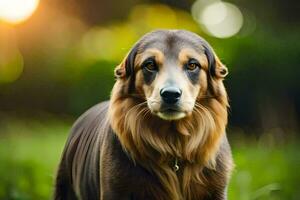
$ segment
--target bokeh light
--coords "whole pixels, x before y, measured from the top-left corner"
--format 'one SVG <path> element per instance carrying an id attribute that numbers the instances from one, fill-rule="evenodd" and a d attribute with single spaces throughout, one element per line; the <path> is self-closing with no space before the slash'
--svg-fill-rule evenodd
<path id="1" fill-rule="evenodd" d="M 79 45 L 78 51 L 81 58 L 86 61 L 105 60 L 122 60 L 124 56 L 133 44 L 138 40 L 140 36 L 150 31 L 157 29 L 185 29 L 196 32 L 199 31 L 199 26 L 192 18 L 189 13 L 184 11 L 160 4 L 149 5 L 141 4 L 134 7 L 130 13 L 127 20 L 113 23 L 108 26 L 96 26 L 87 31 L 84 35 Z"/>
<path id="2" fill-rule="evenodd" d="M 231 37 L 235 35 L 239 32 L 243 25 L 243 17 L 242 13 L 238 7 L 230 3 L 224 2 L 217 0 L 208 0 L 210 1 L 197 0 L 192 7 L 192 14 L 194 18 L 201 26 L 204 31 L 208 34 L 215 37 L 220 38 L 226 38 Z"/>
<path id="3" fill-rule="evenodd" d="M 23 56 L 18 47 L 17 40 L 16 32 L 13 27 L 5 26 L 0 26 L 0 85 L 9 83 L 13 83 L 15 81 L 22 75 L 24 64 L 24 60 Z M 4 28 L 6 27 L 7 29 Z M 6 31 L 3 30 L 5 29 Z"/>
<path id="4" fill-rule="evenodd" d="M 5 83 L 9 83 L 13 82 L 19 78 L 23 71 L 23 67 L 24 63 L 22 54 L 17 50 L 16 49 L 12 52 L 0 52 L 2 53 L 0 57 L 0 84 Z"/>
<path id="5" fill-rule="evenodd" d="M 0 3 L 0 20 L 2 20 L 10 23 L 15 24 L 22 22 L 29 18 L 37 8 L 39 3 L 39 0 L 1 0 Z"/>

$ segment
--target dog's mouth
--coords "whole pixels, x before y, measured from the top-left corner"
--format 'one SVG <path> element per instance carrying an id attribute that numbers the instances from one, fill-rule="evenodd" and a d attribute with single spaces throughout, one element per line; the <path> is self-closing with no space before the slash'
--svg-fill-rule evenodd
<path id="1" fill-rule="evenodd" d="M 193 109 L 189 109 L 189 106 L 180 104 L 177 104 L 171 105 L 160 103 L 153 101 L 148 101 L 148 107 L 151 111 L 151 113 L 155 115 L 164 120 L 172 121 L 173 120 L 178 120 L 183 118 L 191 114 L 192 110 Z"/>
<path id="2" fill-rule="evenodd" d="M 165 107 L 167 108 L 163 108 L 158 111 L 157 114 L 159 117 L 165 120 L 178 120 L 185 117 L 186 116 L 186 112 L 185 112 L 180 109 L 176 107 Z"/>

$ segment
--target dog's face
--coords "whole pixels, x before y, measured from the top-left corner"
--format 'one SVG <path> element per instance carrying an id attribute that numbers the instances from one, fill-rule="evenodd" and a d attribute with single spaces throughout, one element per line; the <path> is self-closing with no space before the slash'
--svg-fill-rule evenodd
<path id="1" fill-rule="evenodd" d="M 148 107 L 153 113 L 166 120 L 176 120 L 184 117 L 192 112 L 196 99 L 200 91 L 200 88 L 204 88 L 206 84 L 206 77 L 207 61 L 203 52 L 197 51 L 191 45 L 186 42 L 174 40 L 174 44 L 168 44 L 166 41 L 162 40 L 150 44 L 143 52 L 138 55 L 137 63 L 140 71 L 137 74 L 137 80 L 142 79 L 144 80 L 143 89 L 147 102 Z"/>
<path id="2" fill-rule="evenodd" d="M 129 54 L 124 63 L 117 68 L 116 73 L 116 77 L 122 77 L 127 80 L 129 85 L 128 92 L 142 96 L 147 101 L 147 105 L 151 112 L 156 115 L 165 120 L 177 120 L 185 117 L 191 114 L 198 99 L 208 95 L 208 86 L 211 78 L 223 78 L 227 73 L 226 67 L 222 65 L 216 57 L 210 46 L 201 38 L 195 34 L 187 31 L 169 31 L 163 30 L 150 33 L 143 37 L 135 46 Z"/>

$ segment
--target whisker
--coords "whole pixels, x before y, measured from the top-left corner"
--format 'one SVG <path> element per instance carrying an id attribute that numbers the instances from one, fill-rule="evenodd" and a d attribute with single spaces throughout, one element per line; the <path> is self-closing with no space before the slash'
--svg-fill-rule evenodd
<path id="1" fill-rule="evenodd" d="M 129 110 L 125 115 L 125 120 L 131 112 L 135 109 L 137 109 L 137 108 L 146 104 L 148 103 L 145 101 L 141 103 L 135 105 L 131 108 Z"/>
<path id="2" fill-rule="evenodd" d="M 212 99 L 217 97 L 213 95 L 202 95 L 197 98 L 198 100 L 207 99 Z"/>
<path id="3" fill-rule="evenodd" d="M 213 110 L 207 107 L 205 107 L 205 106 L 200 104 L 196 102 L 195 105 L 197 107 L 206 111 L 206 112 L 210 112 L 211 113 L 216 114 Z"/>
<path id="4" fill-rule="evenodd" d="M 125 98 L 136 98 L 140 99 L 145 100 L 146 96 L 145 98 L 145 95 L 137 93 L 132 93 L 122 96 Z"/>
<path id="5" fill-rule="evenodd" d="M 144 119 L 147 115 L 148 117 L 148 114 L 152 114 L 151 113 L 150 109 L 145 109 L 146 111 L 143 116 Z"/>
<path id="6" fill-rule="evenodd" d="M 136 117 L 137 117 L 149 109 L 145 108 L 142 108 L 137 114 Z"/>

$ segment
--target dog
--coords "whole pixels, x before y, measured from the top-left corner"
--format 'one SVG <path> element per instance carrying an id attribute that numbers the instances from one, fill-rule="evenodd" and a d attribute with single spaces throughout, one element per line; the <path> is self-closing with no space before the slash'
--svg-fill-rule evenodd
<path id="1" fill-rule="evenodd" d="M 115 75 L 116 81 L 113 87 L 110 100 L 99 104 L 93 107 L 81 116 L 74 124 L 64 150 L 57 174 L 54 199 L 112 200 L 227 200 L 227 187 L 233 167 L 233 161 L 229 144 L 225 133 L 229 104 L 223 81 L 228 72 L 227 68 L 221 62 L 210 45 L 202 38 L 196 34 L 185 30 L 156 30 L 145 35 L 136 43 L 122 62 L 115 68 Z"/>

